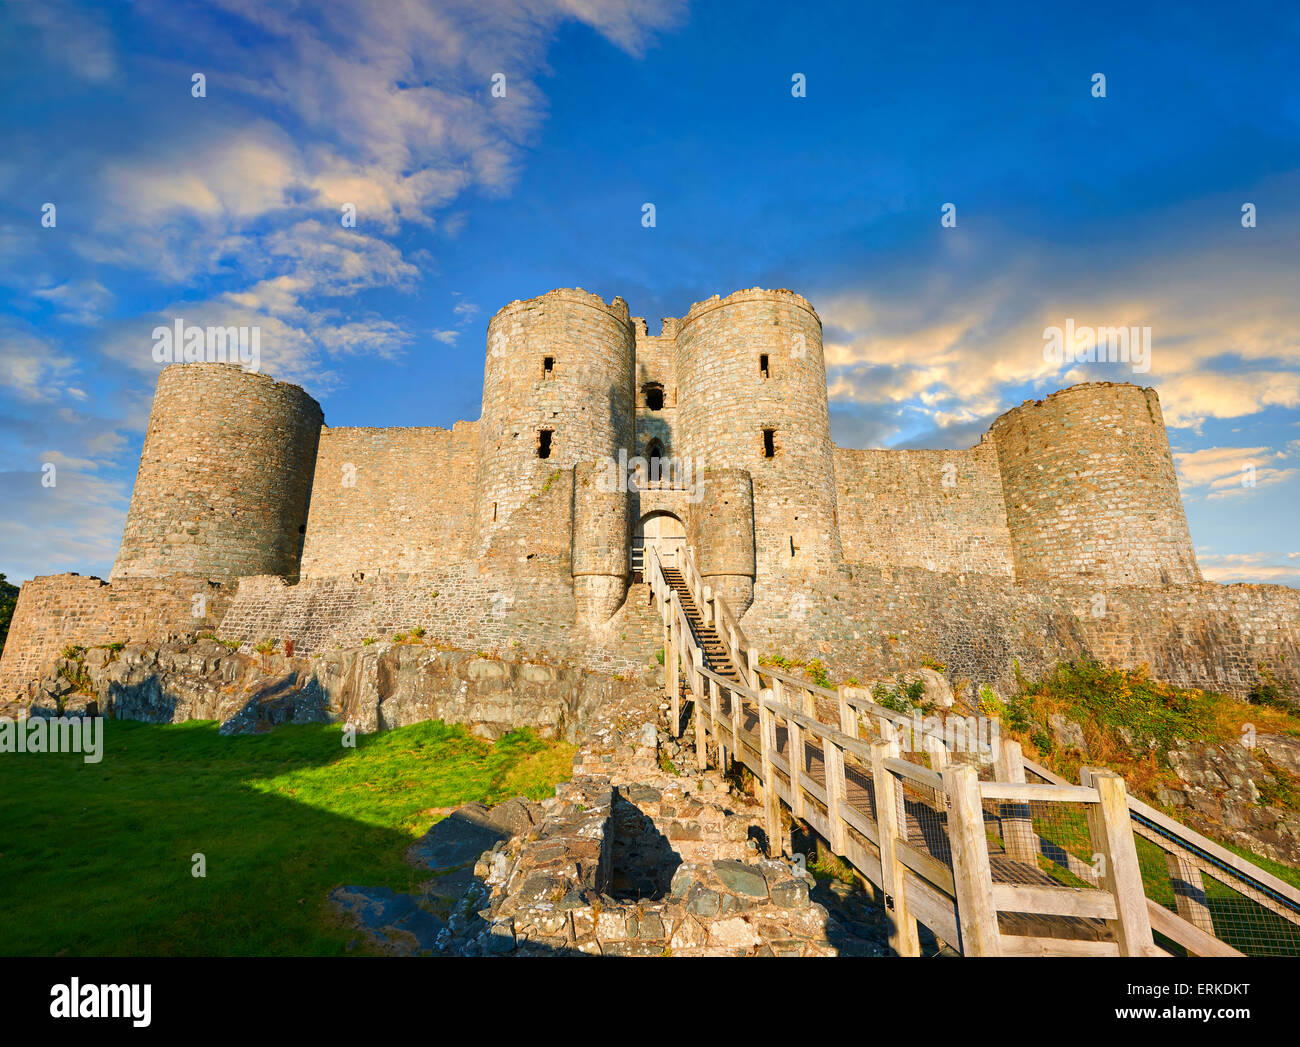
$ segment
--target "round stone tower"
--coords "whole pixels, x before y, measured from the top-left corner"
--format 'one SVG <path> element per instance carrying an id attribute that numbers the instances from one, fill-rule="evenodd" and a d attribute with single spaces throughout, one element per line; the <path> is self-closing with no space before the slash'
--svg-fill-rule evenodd
<path id="1" fill-rule="evenodd" d="M 816 574 L 842 562 L 820 318 L 806 299 L 790 291 L 752 289 L 694 304 L 677 330 L 678 417 L 683 447 L 701 469 L 746 469 L 753 480 L 753 542 L 757 550 L 756 577 L 759 584 Z M 738 544 L 750 540 L 746 531 L 734 536 Z"/>
<path id="2" fill-rule="evenodd" d="M 617 459 L 621 449 L 633 455 L 635 331 L 625 302 L 619 297 L 607 305 L 599 296 L 577 289 L 560 289 L 530 300 L 511 302 L 489 322 L 481 421 L 476 517 L 479 554 L 485 552 L 514 515 L 555 471 L 584 462 L 606 464 Z"/>
<path id="3" fill-rule="evenodd" d="M 1028 401 L 998 418 L 990 428 L 997 446 L 1017 580 L 1053 579 L 1105 586 L 1153 586 L 1201 581 L 1186 520 L 1156 391 L 1129 384 L 1093 383 L 1067 387 L 1039 401 Z"/>
<path id="4" fill-rule="evenodd" d="M 688 539 L 697 559 L 697 567 L 704 582 L 722 595 L 735 615 L 741 617 L 752 603 L 755 568 L 753 494 L 750 473 L 742 469 L 713 469 L 702 472 L 696 479 L 698 500 L 689 513 Z"/>
<path id="5" fill-rule="evenodd" d="M 111 578 L 188 576 L 231 579 L 246 575 L 271 574 L 297 579 L 323 413 L 318 403 L 299 388 L 229 364 L 195 363 L 168 366 L 160 373 L 122 542 Z"/>

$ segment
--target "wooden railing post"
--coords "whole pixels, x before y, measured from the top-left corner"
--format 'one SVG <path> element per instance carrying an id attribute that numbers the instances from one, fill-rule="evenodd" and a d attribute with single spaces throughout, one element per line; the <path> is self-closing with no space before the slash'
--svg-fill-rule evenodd
<path id="1" fill-rule="evenodd" d="M 898 823 L 899 789 L 893 775 L 885 766 L 885 760 L 894 757 L 893 747 L 889 741 L 873 742 L 870 749 L 882 883 L 886 908 L 891 910 L 893 925 L 889 938 L 890 945 L 899 956 L 920 956 L 920 948 L 916 922 L 908 908 L 905 882 L 905 867 L 899 859 L 895 844 L 905 833 L 905 828 Z"/>
<path id="2" fill-rule="evenodd" d="M 1110 923 L 1121 955 L 1131 956 L 1152 955 L 1155 949 L 1131 824 L 1124 779 L 1113 771 L 1084 768 L 1084 782 L 1097 790 L 1101 802 L 1086 806 L 1093 851 L 1103 859 L 1099 886 L 1114 895 L 1118 918 Z"/>
<path id="3" fill-rule="evenodd" d="M 1178 915 L 1210 935 L 1215 935 L 1212 919 L 1207 903 L 1201 871 L 1179 854 L 1171 851 L 1165 853 Z"/>
<path id="4" fill-rule="evenodd" d="M 928 735 L 923 735 L 922 742 L 922 749 L 930 757 L 930 769 L 940 774 L 950 765 L 950 755 L 942 739 Z M 944 790 L 936 788 L 933 793 L 937 805 L 942 805 L 946 803 Z"/>
<path id="5" fill-rule="evenodd" d="M 671 737 L 677 738 L 680 727 L 680 707 L 678 670 L 679 619 L 673 618 L 668 629 L 665 652 L 666 680 L 670 704 L 671 726 Z"/>
<path id="6" fill-rule="evenodd" d="M 733 750 L 732 755 L 733 761 L 739 761 L 744 766 L 742 750 L 742 737 L 741 732 L 743 711 L 742 706 L 742 697 L 734 687 L 729 692 L 730 713 L 732 732 Z"/>
<path id="7" fill-rule="evenodd" d="M 845 685 L 841 684 L 838 688 L 838 709 L 841 732 L 855 739 L 860 737 L 857 711 L 848 704 Z"/>
<path id="8" fill-rule="evenodd" d="M 715 748 L 717 753 L 717 766 L 725 772 L 726 766 L 726 753 L 718 728 L 719 710 L 720 706 L 718 689 L 716 680 L 710 677 L 708 681 L 709 705 L 710 724 Z"/>
<path id="9" fill-rule="evenodd" d="M 951 766 L 941 773 L 948 798 L 948 834 L 950 843 L 962 953 L 968 956 L 995 956 L 1000 954 L 997 915 L 992 903 L 992 876 L 987 847 L 977 772 L 974 767 L 965 764 Z"/>
<path id="10" fill-rule="evenodd" d="M 792 719 L 787 724 L 789 743 L 788 761 L 790 770 L 791 808 L 794 819 L 803 820 L 805 813 L 804 795 L 802 783 L 804 774 L 806 754 L 803 728 L 798 722 Z"/>
<path id="11" fill-rule="evenodd" d="M 765 831 L 768 836 L 768 855 L 776 858 L 781 852 L 780 805 L 773 760 L 776 750 L 775 717 L 768 704 L 772 699 L 772 691 L 764 690 L 759 695 L 759 725 L 760 761 Z"/>
<path id="12" fill-rule="evenodd" d="M 842 748 L 829 738 L 823 738 L 822 742 L 830 838 L 829 842 L 834 853 L 843 858 L 847 852 L 846 826 L 843 815 L 843 809 L 845 802 L 845 785 L 844 754 Z"/>
<path id="13" fill-rule="evenodd" d="M 695 648 L 693 652 L 693 665 L 691 673 L 691 685 L 693 701 L 693 712 L 695 723 L 695 744 L 697 768 L 700 773 L 708 769 L 708 760 L 705 718 L 705 704 L 703 700 L 704 680 L 701 671 L 703 667 L 703 654 L 701 649 Z"/>
<path id="14" fill-rule="evenodd" d="M 1029 804 L 1020 802 L 1002 802 L 999 809 L 1004 845 L 1008 859 L 1036 865 L 1038 852 L 1038 840 L 1032 824 L 1032 817 Z M 1026 782 L 1022 749 L 1019 742 L 1002 738 L 995 766 L 995 776 L 998 781 L 1017 783 Z"/>

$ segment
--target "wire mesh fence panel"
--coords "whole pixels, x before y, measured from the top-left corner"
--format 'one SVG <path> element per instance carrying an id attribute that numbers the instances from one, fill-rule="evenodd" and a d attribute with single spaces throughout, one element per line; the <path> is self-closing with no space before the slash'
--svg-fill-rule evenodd
<path id="1" fill-rule="evenodd" d="M 1138 836 L 1136 843 L 1146 896 L 1242 953 L 1253 956 L 1300 956 L 1300 911 L 1296 911 L 1295 903 L 1225 865 L 1173 844 Z M 1181 953 L 1182 947 L 1162 940 L 1162 946 Z"/>
<path id="2" fill-rule="evenodd" d="M 947 798 L 943 792 L 895 775 L 896 788 L 900 809 L 898 817 L 901 838 L 912 847 L 935 858 L 951 868 L 952 859 L 949 835 Z"/>
<path id="3" fill-rule="evenodd" d="M 1086 804 L 1061 801 L 1015 801 L 985 798 L 982 805 L 992 873 L 995 882 L 1071 887 L 1096 887 L 1095 860 Z"/>

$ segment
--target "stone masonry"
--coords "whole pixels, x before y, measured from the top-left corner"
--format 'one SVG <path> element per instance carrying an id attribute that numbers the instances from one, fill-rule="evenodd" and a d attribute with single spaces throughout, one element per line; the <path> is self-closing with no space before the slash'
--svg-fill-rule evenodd
<path id="1" fill-rule="evenodd" d="M 487 325 L 481 417 L 442 428 L 330 428 L 305 390 L 223 364 L 175 364 L 161 372 L 119 555 L 108 582 L 74 575 L 44 576 L 24 583 L 0 666 L 0 701 L 13 701 L 70 645 L 158 642 L 210 633 L 250 650 L 265 641 L 309 654 L 376 641 L 418 627 L 439 644 L 503 654 L 522 648 L 591 669 L 628 674 L 655 656 L 663 640 L 635 571 L 645 546 L 687 542 L 704 583 L 724 595 L 750 639 L 864 678 L 935 656 L 969 678 L 1005 682 L 1013 670 L 1086 654 L 1108 662 L 1148 661 L 1158 677 L 1242 694 L 1267 670 L 1286 687 L 1300 689 L 1295 590 L 1284 586 L 1219 586 L 1202 581 L 1185 519 L 1158 399 L 1153 390 L 1113 382 L 1077 385 L 1013 408 L 968 450 L 852 450 L 831 443 L 821 324 L 813 305 L 794 291 L 755 289 L 700 301 L 653 333 L 623 302 L 568 288 L 505 306 Z"/>

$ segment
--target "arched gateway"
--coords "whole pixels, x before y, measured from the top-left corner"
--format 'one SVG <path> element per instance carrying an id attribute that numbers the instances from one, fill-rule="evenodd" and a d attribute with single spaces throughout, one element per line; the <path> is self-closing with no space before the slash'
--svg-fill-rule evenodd
<path id="1" fill-rule="evenodd" d="M 686 543 L 686 529 L 681 519 L 671 512 L 661 510 L 649 513 L 640 520 L 635 529 L 631 550 L 631 568 L 638 581 L 642 579 L 647 547 L 654 546 L 661 557 L 674 552 Z"/>

